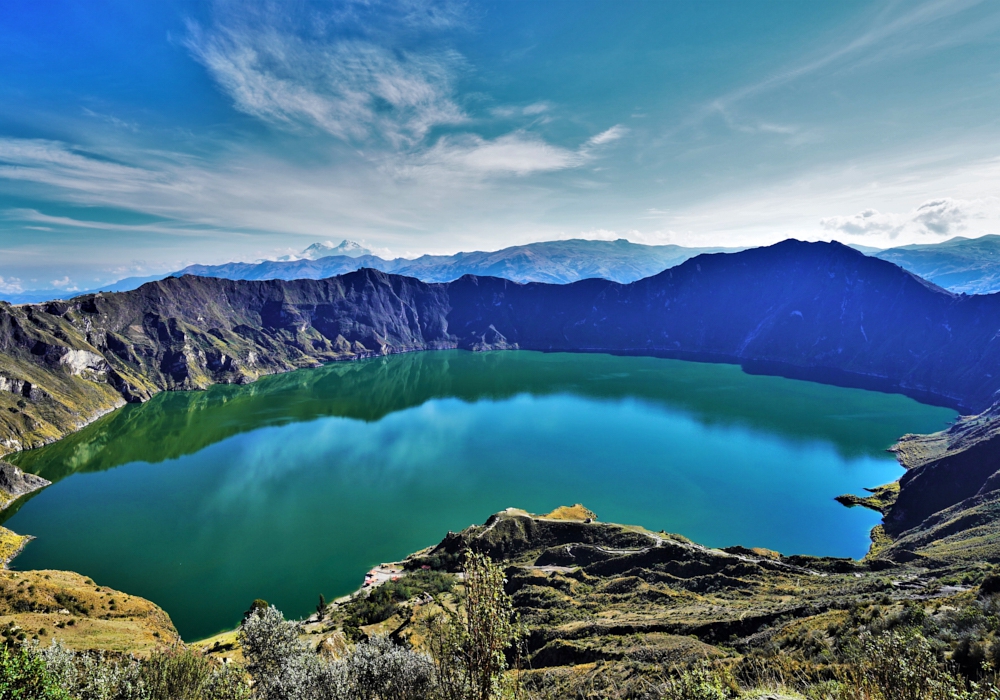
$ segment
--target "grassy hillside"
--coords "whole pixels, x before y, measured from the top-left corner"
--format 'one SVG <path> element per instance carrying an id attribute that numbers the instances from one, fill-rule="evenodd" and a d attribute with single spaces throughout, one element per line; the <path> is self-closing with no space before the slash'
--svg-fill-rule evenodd
<path id="1" fill-rule="evenodd" d="M 75 573 L 59 571 L 16 571 L 0 570 L 0 633 L 5 641 L 38 639 L 45 646 L 57 639 L 68 648 L 76 650 L 100 650 L 146 654 L 156 648 L 176 644 L 180 639 L 167 614 L 149 601 L 98 585 L 90 579 Z"/>

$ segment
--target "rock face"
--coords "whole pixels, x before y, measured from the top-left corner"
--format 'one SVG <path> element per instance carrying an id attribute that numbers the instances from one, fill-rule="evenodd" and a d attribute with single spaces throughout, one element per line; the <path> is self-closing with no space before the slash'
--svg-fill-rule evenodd
<path id="1" fill-rule="evenodd" d="M 37 475 L 25 473 L 17 467 L 6 462 L 0 461 L 0 512 L 19 497 L 48 486 L 51 482 Z"/>
<path id="2" fill-rule="evenodd" d="M 1000 297 L 962 297 L 939 289 L 894 266 L 838 244 L 789 242 L 733 254 L 703 255 L 653 277 L 626 285 L 593 278 L 568 285 L 520 284 L 499 278 L 466 276 L 448 284 L 431 284 L 367 269 L 324 280 L 237 281 L 186 276 L 149 283 L 131 292 L 82 296 L 71 301 L 28 306 L 0 305 L 0 450 L 9 451 L 51 441 L 125 402 L 143 401 L 161 390 L 204 388 L 216 382 L 251 382 L 260 376 L 345 359 L 441 348 L 589 351 L 641 354 L 741 363 L 747 370 L 899 391 L 957 407 L 980 411 L 991 404 L 1000 385 Z"/>

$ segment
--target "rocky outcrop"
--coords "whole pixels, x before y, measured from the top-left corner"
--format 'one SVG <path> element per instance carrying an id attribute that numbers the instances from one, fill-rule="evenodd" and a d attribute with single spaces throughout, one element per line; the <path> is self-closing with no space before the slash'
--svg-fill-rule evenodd
<path id="1" fill-rule="evenodd" d="M 13 501 L 22 496 L 33 492 L 50 485 L 49 481 L 37 475 L 25 473 L 17 467 L 6 462 L 0 461 L 0 511 L 6 509 Z"/>
<path id="2" fill-rule="evenodd" d="M 450 534 L 436 546 L 417 553 L 403 563 L 407 569 L 459 570 L 467 552 L 483 552 L 505 566 L 506 586 L 526 631 L 523 650 L 530 669 L 556 668 L 601 661 L 641 660 L 633 654 L 641 649 L 647 661 L 659 663 L 672 659 L 705 657 L 723 653 L 718 645 L 745 650 L 810 617 L 825 628 L 830 619 L 823 615 L 880 600 L 904 597 L 885 579 L 890 568 L 898 576 L 909 575 L 904 565 L 892 563 L 876 566 L 845 560 L 782 556 L 776 552 L 738 548 L 720 550 L 704 547 L 678 536 L 592 520 L 532 515 L 522 510 L 510 509 L 490 517 L 483 525 Z M 697 649 L 679 646 L 679 640 L 694 638 Z"/>

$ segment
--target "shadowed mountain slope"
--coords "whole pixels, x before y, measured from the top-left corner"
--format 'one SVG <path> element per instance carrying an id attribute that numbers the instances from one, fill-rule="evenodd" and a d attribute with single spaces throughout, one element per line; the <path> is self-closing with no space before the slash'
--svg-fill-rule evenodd
<path id="1" fill-rule="evenodd" d="M 473 350 L 514 348 L 642 354 L 740 363 L 752 370 L 900 391 L 947 404 L 982 411 L 1000 388 L 1000 345 L 994 340 L 1000 325 L 1000 297 L 956 297 L 894 266 L 838 244 L 788 242 L 734 254 L 703 255 L 656 276 L 626 285 L 594 279 L 568 285 L 522 284 L 496 278 L 464 277 L 449 284 L 431 284 L 367 269 L 327 280 L 239 281 L 184 276 L 151 283 L 131 292 L 84 296 L 68 302 L 0 308 L 0 435 L 7 451 L 50 441 L 124 402 L 142 401 L 161 390 L 203 388 L 214 383 L 245 383 L 263 375 L 339 360 L 427 349 L 462 348 Z"/>

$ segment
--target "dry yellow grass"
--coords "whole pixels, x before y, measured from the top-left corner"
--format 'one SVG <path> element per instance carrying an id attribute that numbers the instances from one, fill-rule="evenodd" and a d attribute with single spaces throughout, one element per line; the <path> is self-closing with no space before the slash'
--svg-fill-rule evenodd
<path id="1" fill-rule="evenodd" d="M 572 506 L 561 506 L 557 508 L 543 517 L 548 519 L 577 521 L 592 520 L 596 520 L 596 514 L 585 507 L 581 504 L 576 504 Z"/>
<path id="2" fill-rule="evenodd" d="M 90 579 L 72 572 L 44 570 L 40 571 L 0 571 L 0 629 L 24 634 L 26 638 L 38 637 L 41 643 L 46 644 L 55 638 L 69 648 L 77 650 L 101 650 L 147 654 L 156 648 L 178 643 L 180 638 L 166 613 L 150 601 L 97 585 Z"/>

